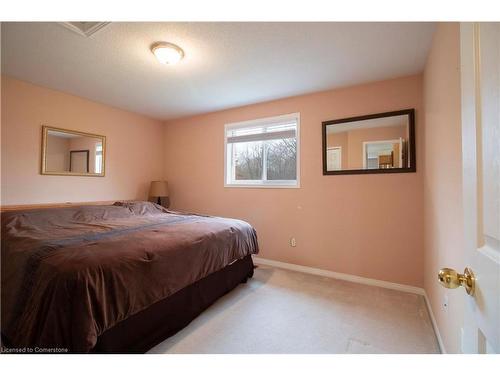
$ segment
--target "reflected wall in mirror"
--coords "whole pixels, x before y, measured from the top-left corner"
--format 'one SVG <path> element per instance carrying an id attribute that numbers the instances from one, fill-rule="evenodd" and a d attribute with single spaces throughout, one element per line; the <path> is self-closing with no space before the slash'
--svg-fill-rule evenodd
<path id="1" fill-rule="evenodd" d="M 323 175 L 348 174 L 416 172 L 415 137 L 415 122 L 414 109 L 403 110 L 328 121 L 323 122 Z"/>
<path id="2" fill-rule="evenodd" d="M 42 131 L 42 164 L 41 173 L 49 175 L 101 176 L 104 176 L 105 166 L 105 136 L 98 135 L 63 129 L 43 126 Z"/>

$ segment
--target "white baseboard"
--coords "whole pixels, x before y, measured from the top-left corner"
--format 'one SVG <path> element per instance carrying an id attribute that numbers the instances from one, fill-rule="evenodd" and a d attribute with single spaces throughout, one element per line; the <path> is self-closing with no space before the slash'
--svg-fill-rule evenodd
<path id="1" fill-rule="evenodd" d="M 431 307 L 430 301 L 426 292 L 424 290 L 424 295 L 423 295 L 425 300 L 428 312 L 430 316 L 434 331 L 442 354 L 446 354 L 446 351 L 441 337 L 433 311 Z"/>
<path id="2" fill-rule="evenodd" d="M 348 274 L 342 273 L 316 268 L 287 263 L 253 256 L 254 263 L 257 264 L 265 265 L 316 275 L 323 276 L 368 285 L 406 292 L 422 295 L 424 297 L 428 312 L 430 316 L 432 324 L 440 349 L 441 353 L 446 354 L 442 339 L 426 292 L 423 288 L 374 279 Z"/>
<path id="3" fill-rule="evenodd" d="M 288 263 L 271 260 L 253 256 L 254 263 L 276 267 L 310 274 L 328 277 L 348 281 L 362 284 L 375 286 L 406 292 L 422 295 L 426 295 L 423 288 L 402 284 L 393 283 L 391 282 L 374 279 L 348 274 L 342 273 L 316 268 L 304 266 Z"/>

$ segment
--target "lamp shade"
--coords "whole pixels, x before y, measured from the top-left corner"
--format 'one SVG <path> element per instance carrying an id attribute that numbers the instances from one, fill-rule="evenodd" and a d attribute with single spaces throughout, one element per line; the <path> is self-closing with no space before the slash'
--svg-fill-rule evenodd
<path id="1" fill-rule="evenodd" d="M 167 181 L 152 181 L 150 187 L 149 195 L 152 197 L 168 197 L 169 193 L 168 192 L 168 185 Z"/>

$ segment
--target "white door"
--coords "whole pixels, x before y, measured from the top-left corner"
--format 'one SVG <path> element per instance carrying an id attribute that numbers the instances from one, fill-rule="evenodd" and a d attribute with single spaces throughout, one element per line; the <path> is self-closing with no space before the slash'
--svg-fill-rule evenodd
<path id="1" fill-rule="evenodd" d="M 331 171 L 340 170 L 342 169 L 341 160 L 341 147 L 332 147 L 327 149 L 327 171 Z"/>
<path id="2" fill-rule="evenodd" d="M 500 23 L 462 23 L 461 29 L 462 128 L 463 175 L 464 209 L 465 260 L 474 273 L 476 278 L 474 295 L 466 297 L 462 343 L 462 350 L 466 353 L 500 353 Z"/>

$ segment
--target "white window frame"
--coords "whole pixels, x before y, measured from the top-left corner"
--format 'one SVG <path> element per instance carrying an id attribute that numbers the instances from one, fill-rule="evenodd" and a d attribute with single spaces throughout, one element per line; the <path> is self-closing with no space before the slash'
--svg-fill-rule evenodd
<path id="1" fill-rule="evenodd" d="M 288 114 L 245 121 L 225 124 L 224 129 L 224 187 L 237 188 L 300 188 L 300 112 Z M 297 146 L 296 155 L 296 180 L 257 180 L 254 182 L 248 181 L 240 182 L 228 182 L 228 178 L 227 173 L 230 166 L 231 159 L 228 159 L 227 151 L 228 147 L 227 140 L 227 134 L 228 130 L 250 127 L 255 127 L 282 122 L 288 120 L 295 120 L 297 125 L 296 130 L 296 142 Z M 267 173 L 267 169 L 266 165 L 267 161 L 266 154 L 266 149 L 264 146 L 263 165 L 263 174 Z"/>
<path id="2" fill-rule="evenodd" d="M 95 173 L 102 173 L 103 163 L 103 149 L 102 142 L 99 146 L 99 143 L 96 143 L 95 146 L 94 155 L 95 153 L 94 160 L 94 165 Z M 97 163 L 97 162 L 100 158 L 100 163 Z M 97 149 L 100 147 L 100 150 Z M 100 154 L 97 153 L 100 152 Z"/>

